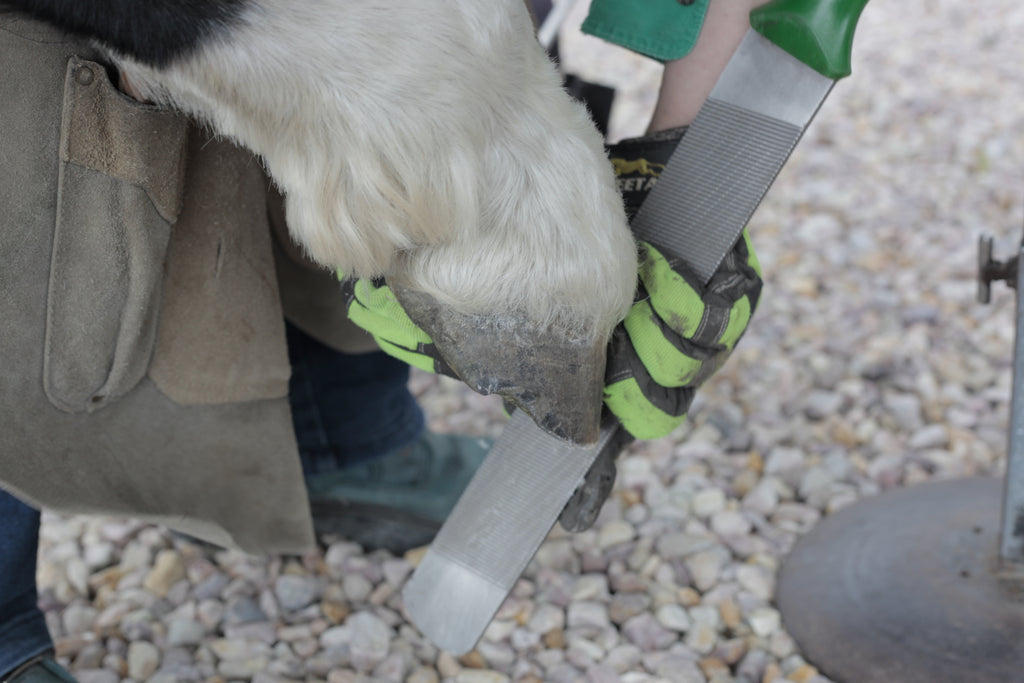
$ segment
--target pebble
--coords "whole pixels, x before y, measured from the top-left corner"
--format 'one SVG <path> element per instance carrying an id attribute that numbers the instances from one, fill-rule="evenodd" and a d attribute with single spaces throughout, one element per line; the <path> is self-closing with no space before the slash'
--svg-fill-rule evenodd
<path id="1" fill-rule="evenodd" d="M 601 628 L 610 626 L 608 607 L 602 603 L 590 601 L 582 601 L 570 604 L 567 615 L 567 623 L 570 628 L 577 627 L 596 627 Z"/>
<path id="2" fill-rule="evenodd" d="M 713 514 L 711 521 L 711 528 L 714 533 L 722 537 L 728 538 L 747 535 L 751 530 L 751 524 L 741 512 L 734 510 L 722 510 Z"/>
<path id="3" fill-rule="evenodd" d="M 406 680 L 405 683 L 439 683 L 438 674 L 431 669 L 421 666 L 411 673 Z"/>
<path id="4" fill-rule="evenodd" d="M 359 676 L 356 672 L 337 669 L 335 669 L 328 672 L 327 677 L 327 683 L 359 683 Z"/>
<path id="5" fill-rule="evenodd" d="M 718 635 L 715 628 L 705 623 L 696 623 L 688 632 L 685 639 L 686 646 L 698 654 L 706 654 L 711 652 L 714 648 L 717 641 Z"/>
<path id="6" fill-rule="evenodd" d="M 282 575 L 276 581 L 274 587 L 274 594 L 279 602 L 282 609 L 289 611 L 293 611 L 301 609 L 312 603 L 317 594 L 317 582 L 313 577 L 297 575 Z"/>
<path id="7" fill-rule="evenodd" d="M 786 631 L 778 630 L 770 635 L 769 640 L 769 652 L 779 659 L 784 659 L 792 655 L 796 650 L 796 644 L 792 637 Z"/>
<path id="8" fill-rule="evenodd" d="M 351 630 L 351 640 L 350 644 L 352 665 L 359 670 L 370 671 L 388 655 L 390 641 L 393 635 L 391 628 L 377 616 L 368 612 L 359 612 L 351 615 L 346 622 L 346 626 Z"/>
<path id="9" fill-rule="evenodd" d="M 527 626 L 532 632 L 543 634 L 557 628 L 563 628 L 565 625 L 565 611 L 558 607 L 548 604 L 541 604 L 534 611 L 530 617 Z"/>
<path id="10" fill-rule="evenodd" d="M 412 566 L 402 558 L 396 559 L 386 559 L 382 564 L 382 571 L 385 579 L 390 585 L 398 586 L 402 584 L 412 571 Z"/>
<path id="11" fill-rule="evenodd" d="M 634 538 L 636 533 L 634 527 L 628 522 L 619 520 L 610 522 L 602 527 L 598 534 L 598 544 L 600 548 L 606 549 L 616 545 L 630 541 Z"/>
<path id="12" fill-rule="evenodd" d="M 128 662 L 121 655 L 115 654 L 107 654 L 102 658 L 101 665 L 106 669 L 117 672 L 120 676 L 127 676 L 129 672 Z"/>
<path id="13" fill-rule="evenodd" d="M 685 558 L 685 565 L 694 582 L 694 587 L 701 591 L 706 591 L 716 584 L 721 571 L 728 562 L 728 552 L 723 549 L 717 548 L 695 554 Z"/>
<path id="14" fill-rule="evenodd" d="M 760 683 L 767 669 L 770 664 L 778 664 L 771 662 L 769 654 L 766 651 L 758 649 L 753 649 L 748 652 L 739 663 L 736 669 L 737 677 L 743 681 L 750 681 L 753 683 Z"/>
<path id="15" fill-rule="evenodd" d="M 574 585 L 571 597 L 573 601 L 598 600 L 606 602 L 609 598 L 608 578 L 602 574 L 588 574 L 579 577 Z"/>
<path id="16" fill-rule="evenodd" d="M 118 546 L 123 546 L 129 539 L 134 534 L 139 530 L 140 524 L 136 522 L 123 520 L 111 520 L 101 522 L 100 527 L 100 534 L 102 538 Z"/>
<path id="17" fill-rule="evenodd" d="M 266 668 L 269 663 L 269 659 L 265 656 L 257 656 L 257 657 L 235 660 L 225 660 L 218 663 L 217 668 L 217 672 L 223 677 L 227 679 L 248 679 Z"/>
<path id="18" fill-rule="evenodd" d="M 664 558 L 684 557 L 700 551 L 709 549 L 715 545 L 715 541 L 712 537 L 679 532 L 667 534 L 658 538 L 656 544 L 656 548 L 659 555 Z"/>
<path id="19" fill-rule="evenodd" d="M 615 670 L 609 666 L 603 665 L 594 665 L 586 667 L 586 681 L 594 683 L 618 683 L 619 677 Z"/>
<path id="20" fill-rule="evenodd" d="M 347 558 L 362 555 L 362 548 L 357 544 L 345 541 L 336 541 L 329 546 L 324 554 L 324 560 L 328 573 L 334 578 L 339 578 L 344 570 L 344 563 Z"/>
<path id="21" fill-rule="evenodd" d="M 510 679 L 508 675 L 493 671 L 469 670 L 463 670 L 455 675 L 455 683 L 509 683 Z"/>
<path id="22" fill-rule="evenodd" d="M 319 642 L 312 638 L 296 641 L 291 644 L 292 649 L 297 656 L 301 658 L 307 658 L 312 656 L 319 650 L 320 646 Z"/>
<path id="23" fill-rule="evenodd" d="M 808 394 L 804 408 L 804 412 L 807 417 L 813 420 L 822 420 L 831 416 L 838 414 L 845 401 L 844 397 L 840 394 L 830 391 L 815 390 Z"/>
<path id="24" fill-rule="evenodd" d="M 923 420 L 921 402 L 919 398 L 911 394 L 895 393 L 887 393 L 884 402 L 887 413 L 894 421 L 899 428 L 908 431 L 913 431 L 919 428 Z"/>
<path id="25" fill-rule="evenodd" d="M 764 471 L 767 474 L 780 474 L 800 469 L 804 465 L 806 457 L 804 453 L 800 449 L 788 447 L 783 447 L 779 446 L 772 449 L 765 462 Z"/>
<path id="26" fill-rule="evenodd" d="M 727 598 L 718 603 L 718 608 L 721 619 L 726 628 L 735 630 L 742 624 L 742 612 L 738 605 L 732 600 Z"/>
<path id="27" fill-rule="evenodd" d="M 222 592 L 229 583 L 229 579 L 225 574 L 218 572 L 214 572 L 203 580 L 193 588 L 192 594 L 195 599 L 200 600 L 208 600 L 220 597 Z"/>
<path id="28" fill-rule="evenodd" d="M 119 566 L 126 573 L 134 569 L 147 568 L 151 567 L 154 549 L 145 545 L 141 540 L 133 540 L 128 543 L 122 551 L 120 559 Z"/>
<path id="29" fill-rule="evenodd" d="M 775 479 L 770 478 L 766 478 L 755 485 L 742 500 L 742 504 L 743 508 L 765 515 L 769 515 L 775 510 L 779 503 L 780 498 L 779 491 L 779 487 Z"/>
<path id="30" fill-rule="evenodd" d="M 223 613 L 224 622 L 229 625 L 245 624 L 252 622 L 261 622 L 266 620 L 267 616 L 262 609 L 256 600 L 251 597 L 240 597 L 234 599 L 227 603 L 226 609 Z"/>
<path id="31" fill-rule="evenodd" d="M 245 658 L 257 653 L 267 652 L 267 649 L 265 645 L 257 643 L 251 643 L 247 640 L 239 639 L 220 638 L 210 641 L 204 645 L 220 660 L 232 660 Z"/>
<path id="32" fill-rule="evenodd" d="M 129 645 L 127 653 L 127 672 L 130 677 L 137 680 L 147 680 L 156 670 L 160 661 L 160 651 L 153 644 L 143 641 L 136 641 Z"/>
<path id="33" fill-rule="evenodd" d="M 914 432 L 911 437 L 908 445 L 913 449 L 920 450 L 936 448 L 943 448 L 949 445 L 949 432 L 946 426 L 941 424 L 931 424 L 920 429 Z"/>
<path id="34" fill-rule="evenodd" d="M 655 615 L 659 623 L 667 629 L 678 632 L 685 632 L 689 630 L 692 622 L 685 608 L 674 604 L 666 604 L 658 608 Z"/>
<path id="35" fill-rule="evenodd" d="M 202 642 L 206 632 L 206 629 L 203 624 L 191 619 L 174 619 L 167 624 L 167 644 L 171 646 L 198 645 Z"/>
<path id="36" fill-rule="evenodd" d="M 774 590 L 774 579 L 772 573 L 765 568 L 749 564 L 739 566 L 736 570 L 736 578 L 738 583 L 746 590 L 760 598 L 767 600 L 772 597 Z"/>
<path id="37" fill-rule="evenodd" d="M 143 586 L 153 594 L 161 597 L 166 596 L 174 584 L 185 578 L 185 567 L 182 558 L 176 551 L 168 549 L 158 552 L 152 569 L 146 576 Z"/>
<path id="38" fill-rule="evenodd" d="M 345 596 L 353 603 L 358 603 L 367 601 L 374 589 L 373 584 L 365 577 L 359 574 L 352 574 L 344 577 L 342 581 L 342 585 Z"/>
<path id="39" fill-rule="evenodd" d="M 780 628 L 781 622 L 781 615 L 776 609 L 767 607 L 762 607 L 754 610 L 749 616 L 747 620 L 755 634 L 761 637 L 766 637 L 774 633 Z"/>
<path id="40" fill-rule="evenodd" d="M 83 669 L 75 671 L 75 677 L 79 683 L 120 683 L 121 678 L 116 672 L 106 669 Z"/>
<path id="41" fill-rule="evenodd" d="M 714 654 L 731 666 L 736 666 L 748 651 L 749 646 L 746 638 L 742 637 L 731 638 L 731 639 L 719 642 L 714 651 Z"/>
<path id="42" fill-rule="evenodd" d="M 498 642 L 480 641 L 477 646 L 477 650 L 486 662 L 489 668 L 500 669 L 506 669 L 512 665 L 517 659 L 517 654 L 511 645 L 505 642 Z"/>
<path id="43" fill-rule="evenodd" d="M 348 624 L 344 626 L 332 627 L 325 630 L 320 634 L 319 638 L 320 646 L 326 649 L 331 649 L 349 645 L 353 637 L 352 625 Z M 302 641 L 311 639 L 312 633 L 307 634 L 295 634 L 298 636 L 294 640 Z M 279 638 L 282 634 L 279 630 Z"/>
<path id="44" fill-rule="evenodd" d="M 98 612 L 95 608 L 90 606 L 76 603 L 71 605 L 66 608 L 62 616 L 62 622 L 65 633 L 69 635 L 76 635 L 85 633 L 91 630 L 97 620 Z"/>
<path id="45" fill-rule="evenodd" d="M 809 469 L 802 475 L 798 487 L 798 494 L 800 498 L 817 507 L 821 505 L 820 496 L 829 496 L 834 478 L 830 471 L 822 466 L 816 466 Z"/>
<path id="46" fill-rule="evenodd" d="M 691 503 L 693 514 L 702 518 L 708 517 L 723 510 L 726 503 L 725 493 L 721 490 L 716 488 L 702 490 L 694 496 Z"/>
<path id="47" fill-rule="evenodd" d="M 450 678 L 456 676 L 461 670 L 461 666 L 452 655 L 447 652 L 443 651 L 437 656 L 436 666 L 439 674 L 444 678 Z"/>
<path id="48" fill-rule="evenodd" d="M 618 593 L 612 597 L 608 609 L 609 619 L 616 624 L 622 624 L 633 617 L 648 610 L 651 606 L 652 600 L 648 594 L 636 592 L 638 593 Z"/>
<path id="49" fill-rule="evenodd" d="M 616 592 L 620 593 L 643 592 L 647 590 L 648 584 L 647 580 L 643 577 L 633 572 L 617 572 L 610 575 L 610 580 L 611 588 Z"/>
<path id="50" fill-rule="evenodd" d="M 484 639 L 490 642 L 501 642 L 507 640 L 518 627 L 517 622 L 512 620 L 494 619 L 488 626 L 484 633 Z"/>
<path id="51" fill-rule="evenodd" d="M 660 624 L 658 619 L 649 613 L 642 613 L 631 618 L 622 625 L 622 633 L 628 640 L 645 652 L 653 652 L 666 647 L 676 641 L 676 635 Z"/>
<path id="52" fill-rule="evenodd" d="M 510 643 L 516 652 L 524 652 L 536 648 L 541 640 L 541 634 L 522 628 L 516 628 L 510 636 Z"/>
<path id="53" fill-rule="evenodd" d="M 198 605 L 196 611 L 196 619 L 207 629 L 212 631 L 219 625 L 224 616 L 225 610 L 225 605 L 221 602 L 211 599 L 204 599 Z"/>
<path id="54" fill-rule="evenodd" d="M 606 649 L 597 643 L 586 638 L 578 637 L 571 637 L 567 649 L 567 659 L 575 665 L 581 668 L 586 668 L 595 662 L 602 660 L 606 653 Z"/>
<path id="55" fill-rule="evenodd" d="M 106 654 L 106 650 L 100 642 L 85 642 L 74 659 L 74 666 L 77 668 L 88 669 L 100 667 L 103 659 Z M 55 651 L 58 656 L 71 656 L 71 650 L 64 647 L 62 642 L 58 641 L 55 645 Z"/>
<path id="56" fill-rule="evenodd" d="M 623 644 L 614 647 L 609 651 L 605 660 L 606 664 L 618 673 L 621 674 L 636 666 L 641 660 L 642 654 L 639 648 L 632 644 Z"/>
<path id="57" fill-rule="evenodd" d="M 564 633 L 562 629 L 554 629 L 543 635 L 542 641 L 547 649 L 552 650 L 562 650 L 566 647 L 566 643 Z"/>
<path id="58" fill-rule="evenodd" d="M 97 542 L 97 543 L 85 545 L 83 549 L 83 560 L 88 568 L 93 571 L 107 567 L 113 563 L 115 555 L 115 547 L 112 543 L 106 542 Z"/>
<path id="59" fill-rule="evenodd" d="M 133 641 L 145 640 L 152 641 L 154 637 L 154 631 L 151 613 L 146 609 L 140 609 L 127 614 L 121 621 L 120 628 L 121 634 L 129 641 Z"/>

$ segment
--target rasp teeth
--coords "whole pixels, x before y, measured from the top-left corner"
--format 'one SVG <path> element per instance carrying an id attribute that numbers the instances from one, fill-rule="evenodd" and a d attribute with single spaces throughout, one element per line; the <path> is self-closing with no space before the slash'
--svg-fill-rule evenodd
<path id="1" fill-rule="evenodd" d="M 618 426 L 603 428 L 597 445 L 578 448 L 542 432 L 524 412 L 515 411 L 502 436 L 475 475 L 404 590 L 403 599 L 408 614 L 424 634 L 447 649 L 465 645 L 465 652 L 472 648 L 548 534 L 565 505 L 602 449 L 616 447 L 617 441 L 612 438 Z M 445 593 L 457 583 L 462 586 L 456 594 Z"/>

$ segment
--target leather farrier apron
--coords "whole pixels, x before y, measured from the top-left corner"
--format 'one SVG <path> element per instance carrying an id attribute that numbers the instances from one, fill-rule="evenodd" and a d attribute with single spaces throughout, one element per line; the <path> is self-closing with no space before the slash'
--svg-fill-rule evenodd
<path id="1" fill-rule="evenodd" d="M 304 260 L 281 226 L 280 202 L 251 153 L 208 135 L 182 115 L 134 101 L 117 90 L 98 54 L 87 44 L 0 6 L 0 486 L 37 506 L 68 513 L 99 513 L 137 517 L 248 552 L 299 552 L 314 543 L 287 397 L 289 371 L 283 317 L 336 349 L 368 350 L 368 340 L 348 324 L 333 275 Z"/>

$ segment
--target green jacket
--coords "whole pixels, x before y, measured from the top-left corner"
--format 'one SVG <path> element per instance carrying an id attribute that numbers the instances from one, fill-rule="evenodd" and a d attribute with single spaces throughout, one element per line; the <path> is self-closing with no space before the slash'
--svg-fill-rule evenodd
<path id="1" fill-rule="evenodd" d="M 589 14 L 581 28 L 585 32 L 658 60 L 665 61 L 682 58 L 691 50 L 701 29 L 709 0 L 693 0 L 689 4 L 678 0 L 593 0 Z"/>

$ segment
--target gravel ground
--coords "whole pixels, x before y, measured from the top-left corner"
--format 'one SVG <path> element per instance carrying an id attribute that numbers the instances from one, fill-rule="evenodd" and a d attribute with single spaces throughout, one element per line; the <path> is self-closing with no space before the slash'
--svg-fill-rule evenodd
<path id="1" fill-rule="evenodd" d="M 832 511 L 883 490 L 924 481 L 1002 472 L 1009 399 L 1013 293 L 998 284 L 990 307 L 974 303 L 975 239 L 982 229 L 998 236 L 1005 256 L 1024 226 L 1024 8 L 1012 0 L 991 0 L 982 11 L 957 0 L 874 0 L 865 11 L 855 46 L 854 76 L 838 86 L 751 225 L 767 276 L 761 309 L 731 362 L 702 390 L 687 424 L 667 439 L 635 445 L 620 460 L 617 488 L 594 529 L 574 536 L 554 530 L 473 654 L 457 659 L 431 646 L 403 619 L 398 592 L 421 553 L 395 557 L 342 542 L 300 558 L 253 558 L 230 552 L 210 552 L 170 537 L 164 530 L 125 520 L 45 517 L 39 574 L 42 598 L 61 658 L 83 683 L 133 680 L 299 680 L 487 683 L 509 681 L 824 683 L 828 680 L 802 658 L 772 602 L 777 567 L 795 539 Z M 567 64 L 622 85 L 626 94 L 613 119 L 616 137 L 641 132 L 656 94 L 658 66 L 570 33 L 566 38 Z M 500 432 L 501 406 L 447 381 L 418 373 L 412 381 L 436 429 L 486 435 Z"/>

